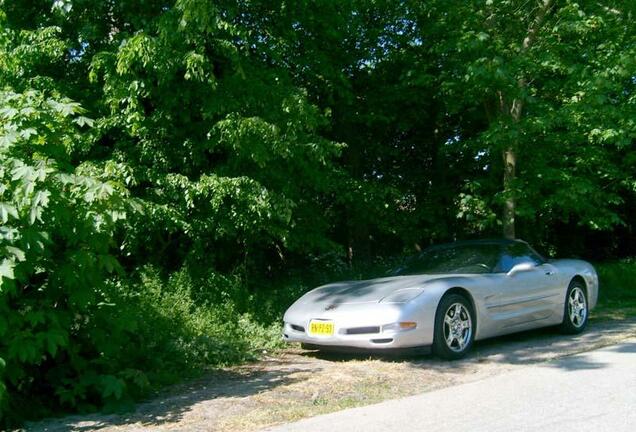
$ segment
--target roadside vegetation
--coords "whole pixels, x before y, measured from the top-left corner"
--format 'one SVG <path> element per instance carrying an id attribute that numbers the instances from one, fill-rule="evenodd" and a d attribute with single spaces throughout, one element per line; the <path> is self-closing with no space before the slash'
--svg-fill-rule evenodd
<path id="1" fill-rule="evenodd" d="M 0 0 L 0 428 L 29 419 L 69 412 L 124 409 L 153 390 L 217 366 L 245 362 L 279 346 L 280 313 L 301 293 L 324 282 L 378 275 L 402 257 L 437 242 L 466 238 L 506 236 L 523 238 L 552 256 L 577 256 L 600 263 L 602 311 L 634 308 L 634 262 L 625 257 L 636 256 L 636 80 L 636 34 L 634 1 L 618 0 L 610 7 L 596 1 L 393 1 L 266 1 L 150 0 L 135 2 L 79 0 Z"/>
<path id="2" fill-rule="evenodd" d="M 633 258 L 617 261 L 597 263 L 596 268 L 599 275 L 600 290 L 598 308 L 591 316 L 601 319 L 619 319 L 631 316 L 636 316 L 636 260 Z"/>

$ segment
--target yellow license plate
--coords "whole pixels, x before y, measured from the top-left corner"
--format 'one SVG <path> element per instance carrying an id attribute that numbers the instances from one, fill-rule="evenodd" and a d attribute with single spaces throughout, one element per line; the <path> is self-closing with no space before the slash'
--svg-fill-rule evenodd
<path id="1" fill-rule="evenodd" d="M 309 332 L 311 335 L 324 336 L 330 336 L 334 334 L 334 323 L 331 321 L 310 321 Z"/>

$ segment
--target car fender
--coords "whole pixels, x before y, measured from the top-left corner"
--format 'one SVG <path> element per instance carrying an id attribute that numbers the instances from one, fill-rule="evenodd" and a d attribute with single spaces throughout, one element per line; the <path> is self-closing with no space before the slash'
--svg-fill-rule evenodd
<path id="1" fill-rule="evenodd" d="M 427 343 L 432 343 L 434 332 L 436 311 L 441 300 L 452 288 L 460 288 L 466 291 L 470 297 L 469 299 L 474 307 L 475 335 L 479 335 L 479 325 L 480 321 L 478 318 L 483 302 L 479 302 L 468 287 L 471 283 L 468 277 L 450 277 L 449 278 L 437 279 L 427 283 L 425 289 L 416 297 L 409 302 L 404 307 L 405 317 L 411 317 L 418 322 L 418 327 L 421 326 L 423 332 L 427 332 L 426 339 Z"/>
<path id="2" fill-rule="evenodd" d="M 598 301 L 599 282 L 598 275 L 593 265 L 586 261 L 575 259 L 560 259 L 549 262 L 567 277 L 566 278 L 564 289 L 567 290 L 569 284 L 572 279 L 578 276 L 582 278 L 586 284 L 588 300 L 588 306 L 589 310 L 594 309 Z M 565 290 L 564 292 L 563 301 L 565 301 Z"/>

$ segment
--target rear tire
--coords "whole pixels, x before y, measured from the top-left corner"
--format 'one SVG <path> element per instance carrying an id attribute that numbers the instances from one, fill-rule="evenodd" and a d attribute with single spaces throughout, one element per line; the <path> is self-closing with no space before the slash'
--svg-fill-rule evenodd
<path id="1" fill-rule="evenodd" d="M 438 305 L 435 318 L 435 322 L 433 344 L 433 352 L 438 356 L 447 360 L 455 360 L 463 358 L 470 350 L 473 344 L 475 331 L 475 314 L 472 305 L 464 296 L 457 294 L 448 294 L 441 299 Z"/>
<path id="2" fill-rule="evenodd" d="M 577 334 L 582 332 L 587 325 L 589 314 L 586 286 L 580 280 L 572 280 L 566 293 L 564 308 L 564 315 L 562 324 L 560 326 L 560 332 L 567 334 Z"/>

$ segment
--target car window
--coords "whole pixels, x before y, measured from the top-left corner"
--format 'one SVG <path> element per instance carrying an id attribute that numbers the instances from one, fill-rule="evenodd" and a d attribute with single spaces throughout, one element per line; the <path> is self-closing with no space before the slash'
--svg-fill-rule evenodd
<path id="1" fill-rule="evenodd" d="M 492 272 L 493 268 L 497 263 L 501 252 L 500 245 L 496 244 L 453 244 L 429 248 L 417 256 L 413 257 L 401 266 L 394 270 L 391 274 L 398 275 L 433 274 L 443 274 L 451 273 L 455 274 L 468 273 L 488 273 Z"/>
<path id="2" fill-rule="evenodd" d="M 526 244 L 522 243 L 514 243 L 505 247 L 497 265 L 494 271 L 507 273 L 513 267 L 518 264 L 529 262 L 535 265 L 539 265 L 543 263 L 543 259 Z"/>

